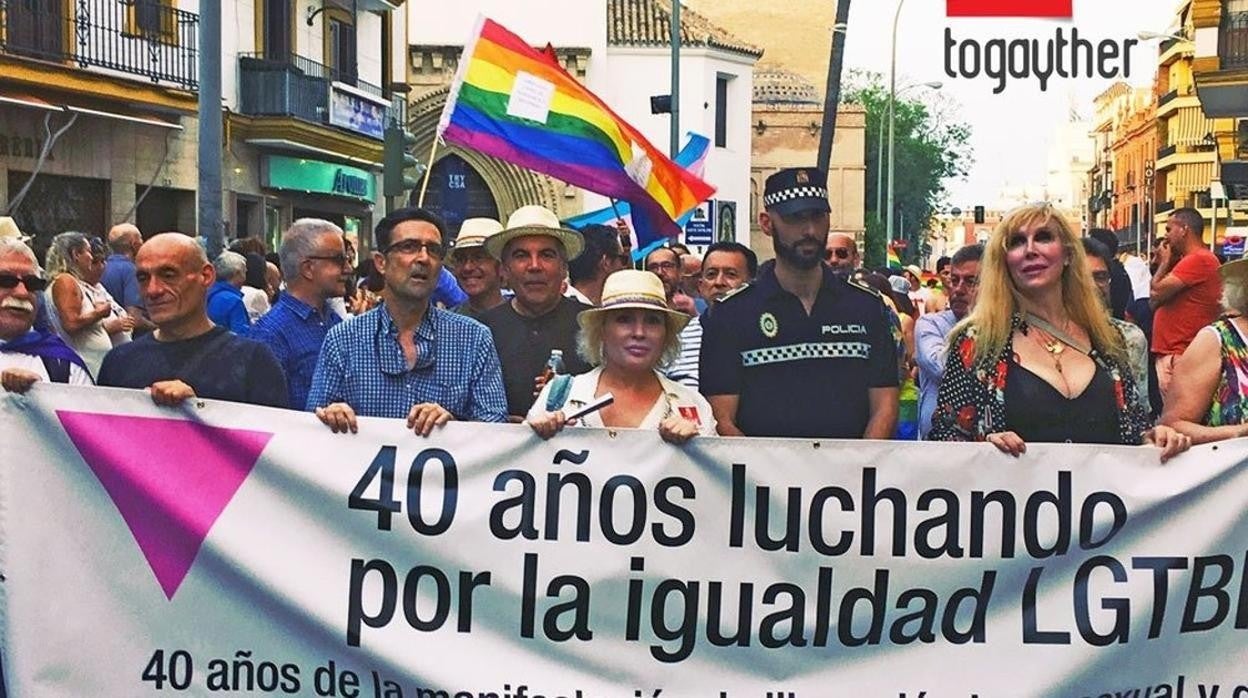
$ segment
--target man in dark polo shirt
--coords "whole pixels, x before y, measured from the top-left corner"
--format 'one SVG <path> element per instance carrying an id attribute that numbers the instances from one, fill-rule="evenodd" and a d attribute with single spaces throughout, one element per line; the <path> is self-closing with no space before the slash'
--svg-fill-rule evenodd
<path id="1" fill-rule="evenodd" d="M 511 215 L 505 229 L 488 237 L 484 243 L 487 251 L 501 262 L 504 279 L 515 293 L 514 298 L 482 314 L 478 319 L 491 330 L 502 367 L 509 415 L 518 422 L 527 414 L 535 399 L 538 378 L 542 373 L 553 349 L 561 349 L 565 371 L 570 374 L 584 373 L 592 368 L 577 354 L 577 313 L 589 307 L 563 295 L 562 284 L 567 275 L 569 261 L 581 253 L 585 244 L 579 232 L 562 227 L 556 214 L 540 205 L 523 206 Z"/>
<path id="2" fill-rule="evenodd" d="M 887 439 L 893 435 L 898 415 L 898 372 L 896 346 L 884 304 L 876 292 L 836 274 L 822 262 L 830 226 L 825 173 L 811 167 L 781 170 L 766 180 L 760 227 L 774 240 L 776 262 L 762 266 L 755 282 L 721 300 L 704 318 L 699 387 L 712 406 L 721 435 Z"/>

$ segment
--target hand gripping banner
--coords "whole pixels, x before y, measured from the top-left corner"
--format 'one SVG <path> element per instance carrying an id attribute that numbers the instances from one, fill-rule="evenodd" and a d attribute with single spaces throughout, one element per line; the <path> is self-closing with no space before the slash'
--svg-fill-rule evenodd
<path id="1" fill-rule="evenodd" d="M 451 424 L 425 440 L 397 421 L 364 419 L 357 435 L 333 435 L 308 414 L 209 401 L 175 410 L 154 407 L 145 393 L 39 385 L 27 396 L 0 396 L 0 624 L 5 678 L 11 696 L 127 696 L 210 695 L 459 698 L 783 698 L 837 696 L 1093 696 L 1248 697 L 1248 443 L 1200 447 L 1163 466 L 1152 448 L 1034 445 L 1017 461 L 985 445 L 701 438 L 677 449 L 650 432 L 570 429 L 543 443 L 524 426 Z"/>

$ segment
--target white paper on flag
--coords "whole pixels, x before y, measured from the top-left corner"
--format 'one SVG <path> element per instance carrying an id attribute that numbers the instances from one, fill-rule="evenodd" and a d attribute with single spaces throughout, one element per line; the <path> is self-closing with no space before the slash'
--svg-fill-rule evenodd
<path id="1" fill-rule="evenodd" d="M 307 414 L 208 401 L 202 408 L 159 409 L 141 392 L 39 385 L 28 396 L 0 396 L 0 549 L 4 667 L 12 696 L 249 695 L 333 695 L 441 697 L 830 696 L 1076 696 L 1125 695 L 1244 696 L 1248 686 L 1248 513 L 1248 443 L 1201 447 L 1163 467 L 1155 449 L 1034 445 L 1017 461 L 982 445 L 699 438 L 681 449 L 662 443 L 654 432 L 571 430 L 542 443 L 524 426 L 453 424 L 423 440 L 394 420 L 363 419 L 359 435 L 333 435 Z"/>

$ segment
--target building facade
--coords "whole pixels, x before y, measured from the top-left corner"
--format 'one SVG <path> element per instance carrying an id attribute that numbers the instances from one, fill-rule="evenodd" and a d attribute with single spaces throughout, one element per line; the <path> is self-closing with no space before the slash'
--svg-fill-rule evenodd
<path id="1" fill-rule="evenodd" d="M 100 235 L 118 221 L 134 221 L 146 235 L 171 229 L 195 234 L 198 175 L 198 3 L 194 0 L 82 0 L 73 3 L 33 0 L 4 6 L 0 48 L 0 204 L 43 249 L 53 235 L 71 229 Z M 219 4 L 222 23 L 223 215 L 229 236 L 263 235 L 272 246 L 290 221 L 303 215 L 330 218 L 350 230 L 372 227 L 381 158 L 381 128 L 394 114 L 392 103 L 402 89 L 402 62 L 395 60 L 393 46 L 403 42 L 402 0 L 239 0 Z"/>
<path id="2" fill-rule="evenodd" d="M 1227 119 L 1230 127 L 1218 130 L 1216 135 L 1217 175 L 1227 200 L 1226 222 L 1232 227 L 1248 226 L 1248 138 L 1248 0 L 1192 0 L 1190 17 L 1194 47 L 1193 74 L 1197 93 L 1206 116 L 1217 119 Z"/>
<path id="3" fill-rule="evenodd" d="M 666 0 L 611 0 L 587 3 L 576 0 L 538 0 L 521 4 L 505 0 L 483 0 L 468 7 L 448 6 L 444 12 L 412 18 L 409 28 L 408 80 L 412 88 L 408 117 L 409 128 L 417 135 L 417 154 L 434 153 L 425 204 L 440 211 L 454 226 L 468 216 L 505 217 L 521 205 L 535 203 L 550 207 L 563 217 L 611 205 L 604 197 L 457 146 L 433 147 L 438 119 L 444 107 L 463 48 L 478 13 L 486 15 L 539 47 L 549 42 L 564 67 L 663 152 L 669 151 L 670 115 L 652 113 L 649 97 L 670 94 L 670 2 Z M 751 137 L 749 109 L 754 67 L 762 51 L 740 40 L 696 12 L 682 11 L 680 130 L 696 132 L 712 140 L 702 177 L 716 189 L 717 235 L 748 243 L 749 223 L 743 214 L 750 192 L 749 165 Z"/>

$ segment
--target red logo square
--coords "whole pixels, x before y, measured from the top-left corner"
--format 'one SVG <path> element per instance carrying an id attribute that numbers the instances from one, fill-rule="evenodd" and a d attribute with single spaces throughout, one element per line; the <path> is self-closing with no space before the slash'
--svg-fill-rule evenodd
<path id="1" fill-rule="evenodd" d="M 1073 0 L 947 0 L 947 15 L 952 17 L 1020 17 L 1072 18 L 1073 14 Z"/>

